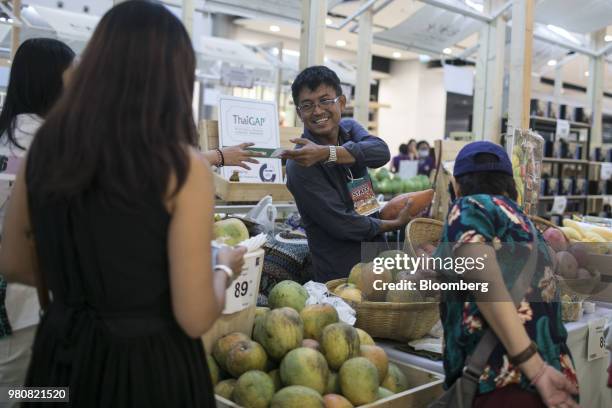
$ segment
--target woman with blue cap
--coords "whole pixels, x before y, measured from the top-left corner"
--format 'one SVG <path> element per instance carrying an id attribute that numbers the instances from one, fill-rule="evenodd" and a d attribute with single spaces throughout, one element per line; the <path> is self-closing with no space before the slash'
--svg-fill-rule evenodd
<path id="1" fill-rule="evenodd" d="M 515 201 L 517 194 L 511 162 L 502 146 L 486 141 L 469 143 L 459 152 L 454 165 L 454 187 L 457 198 L 450 210 L 444 228 L 442 243 L 436 255 L 440 256 L 446 246 L 456 259 L 477 253 L 484 258 L 484 266 L 477 276 L 491 283 L 494 288 L 497 282 L 497 294 L 472 292 L 444 292 L 441 310 L 445 341 L 444 362 L 447 389 L 462 377 L 462 381 L 471 374 L 476 392 L 473 407 L 576 407 L 577 379 L 570 352 L 566 343 L 567 333 L 561 319 L 561 308 L 558 302 L 550 256 L 545 242 Z M 483 337 L 490 337 L 491 352 L 483 357 L 479 343 Z M 462 274 L 444 272 L 448 279 L 466 278 L 468 273 Z M 469 372 L 475 360 L 481 360 L 481 372 Z M 530 278 L 520 278 L 530 265 L 533 273 Z M 537 252 L 532 252 L 534 241 Z M 519 301 L 511 302 L 511 296 Z"/>

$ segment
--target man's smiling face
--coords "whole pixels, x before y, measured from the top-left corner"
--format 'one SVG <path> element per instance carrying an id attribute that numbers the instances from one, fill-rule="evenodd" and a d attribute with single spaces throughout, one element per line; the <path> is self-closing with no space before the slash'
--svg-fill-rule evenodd
<path id="1" fill-rule="evenodd" d="M 327 137 L 337 130 L 341 118 L 341 114 L 344 109 L 347 99 L 343 96 L 338 97 L 334 88 L 326 84 L 322 84 L 314 90 L 311 90 L 306 86 L 301 89 L 299 95 L 298 113 L 305 126 L 313 135 Z"/>

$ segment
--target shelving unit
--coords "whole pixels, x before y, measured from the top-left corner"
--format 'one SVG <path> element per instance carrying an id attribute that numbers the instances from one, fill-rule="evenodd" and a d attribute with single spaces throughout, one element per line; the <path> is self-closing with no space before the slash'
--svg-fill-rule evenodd
<path id="1" fill-rule="evenodd" d="M 369 102 L 369 120 L 367 124 L 368 129 L 371 134 L 375 135 L 379 135 L 378 127 L 379 129 L 379 110 L 392 107 L 388 104 L 376 102 Z M 353 112 L 354 106 L 350 104 L 346 106 L 346 107 L 343 113 L 343 117 L 353 117 Z"/>
<path id="2" fill-rule="evenodd" d="M 590 165 L 589 157 L 590 131 L 590 125 L 587 123 L 568 121 L 570 128 L 570 138 L 566 139 L 566 142 L 574 145 L 582 145 L 581 157 L 572 159 L 567 158 L 543 157 L 542 172 L 551 175 L 555 175 L 560 181 L 569 172 L 580 178 L 586 179 L 588 184 Z M 538 116 L 530 116 L 530 127 L 542 135 L 547 140 L 555 142 L 559 139 L 556 137 L 557 123 L 557 119 Z M 569 201 L 565 216 L 574 213 L 579 213 L 586 214 L 588 210 L 588 201 L 590 200 L 588 195 L 569 195 L 565 196 Z M 539 216 L 550 216 L 551 206 L 556 196 L 541 196 L 538 211 Z"/>
<path id="3" fill-rule="evenodd" d="M 553 163 L 574 164 L 579 164 L 586 165 L 595 162 L 590 162 L 587 160 L 566 159 L 558 158 L 551 158 L 545 157 L 542 162 Z"/>

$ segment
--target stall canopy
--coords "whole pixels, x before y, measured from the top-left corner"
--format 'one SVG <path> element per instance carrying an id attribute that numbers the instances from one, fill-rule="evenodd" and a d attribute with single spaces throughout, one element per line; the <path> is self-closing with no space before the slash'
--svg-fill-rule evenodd
<path id="1" fill-rule="evenodd" d="M 30 5 L 23 8 L 21 18 L 23 24 L 21 29 L 20 38 L 22 42 L 30 38 L 41 37 L 47 37 L 56 38 L 68 44 L 77 54 L 81 54 L 101 17 L 92 15 L 79 13 L 39 6 L 34 6 Z M 2 36 L 1 47 L 10 49 L 10 44 L 11 38 L 10 31 L 2 30 L 0 33 Z"/>
<path id="2" fill-rule="evenodd" d="M 437 53 L 441 53 L 446 48 L 454 45 L 475 33 L 482 27 L 483 23 L 456 13 L 428 5 L 425 5 L 399 24 L 385 31 L 376 33 L 374 37 L 377 43 L 410 49 L 411 48 Z"/>
<path id="3" fill-rule="evenodd" d="M 612 1 L 608 0 L 540 0 L 536 6 L 535 17 L 536 21 L 561 27 L 569 31 L 580 33 L 589 33 L 608 26 L 612 20 Z"/>
<path id="4" fill-rule="evenodd" d="M 280 68 L 282 73 L 282 80 L 283 84 L 287 84 L 292 83 L 295 78 L 299 73 L 299 52 L 288 50 L 283 50 L 282 61 L 278 61 L 278 48 L 272 48 L 274 49 L 262 50 L 266 55 L 267 59 L 278 68 Z M 346 62 L 325 57 L 324 61 L 324 65 L 331 69 L 336 73 L 343 84 L 352 85 L 356 85 L 357 71 L 355 66 Z"/>
<path id="5" fill-rule="evenodd" d="M 216 37 L 202 36 L 194 42 L 198 63 L 198 76 L 204 79 L 220 81 L 223 85 L 250 88 L 254 86 L 275 86 L 275 67 L 263 57 L 247 46 L 237 41 Z"/>

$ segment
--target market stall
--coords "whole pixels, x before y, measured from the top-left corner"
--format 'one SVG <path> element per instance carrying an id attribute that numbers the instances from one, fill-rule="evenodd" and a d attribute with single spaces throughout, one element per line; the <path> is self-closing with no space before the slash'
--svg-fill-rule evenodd
<path id="1" fill-rule="evenodd" d="M 375 290 L 373 282 L 396 283 L 415 279 L 407 272 L 387 270 L 376 274 L 371 263 L 358 263 L 346 278 L 328 282 L 325 286 L 292 278 L 266 285 L 265 295 L 258 298 L 254 321 L 238 330 L 249 336 L 249 340 L 261 346 L 268 358 L 281 365 L 270 373 L 273 384 L 286 386 L 301 385 L 312 388 L 323 387 L 322 396 L 333 392 L 357 405 L 389 407 L 401 406 L 418 407 L 425 406 L 442 392 L 441 383 L 444 373 L 441 359 L 442 347 L 442 330 L 439 323 L 438 294 L 431 292 L 427 295 L 406 290 Z M 612 303 L 592 300 L 607 296 L 592 286 L 584 290 L 585 282 L 596 282 L 602 289 L 610 276 L 601 266 L 602 257 L 609 257 L 611 230 L 598 219 L 567 220 L 562 228 L 547 221 L 533 216 L 535 223 L 553 250 L 566 253 L 554 255 L 566 263 L 575 255 L 576 271 L 562 268 L 555 272 L 561 295 L 564 322 L 568 335 L 567 345 L 572 353 L 580 387 L 581 406 L 600 407 L 612 405 L 612 397 L 606 387 L 609 357 L 604 340 L 612 324 Z M 397 180 L 385 170 L 371 171 L 370 176 L 379 191 L 382 182 L 387 210 L 407 201 L 417 206 L 414 210 L 422 215 L 423 208 L 429 208 L 430 218 L 417 218 L 406 227 L 404 245 L 384 252 L 373 248 L 375 257 L 392 260 L 398 254 L 427 257 L 432 255 L 442 233 L 442 224 L 451 201 L 449 185 L 452 179 L 452 162 L 465 142 L 439 141 L 436 145 L 436 161 L 441 163 L 429 180 Z M 382 356 L 387 373 L 379 397 L 356 395 L 347 387 L 327 388 L 319 373 L 309 373 L 299 360 L 324 356 L 331 371 L 327 375 L 328 381 L 341 366 L 335 360 L 335 349 L 325 337 L 325 331 L 339 325 L 343 328 L 334 341 L 348 341 L 345 336 L 357 328 L 361 352 L 378 370 L 380 361 L 362 349 L 376 346 L 374 355 Z M 538 199 L 539 174 L 542 160 L 541 144 L 536 136 L 517 133 L 508 148 L 515 167 L 521 203 L 533 212 Z M 299 316 L 303 327 L 295 332 L 283 332 L 282 337 L 292 339 L 294 345 L 287 345 L 282 358 L 273 356 L 276 351 L 267 341 L 272 338 L 279 342 L 275 319 L 284 320 L 289 315 Z M 219 382 L 218 391 L 221 406 L 240 407 L 240 391 L 235 391 L 237 384 L 227 379 Z M 398 370 L 405 375 L 410 386 L 402 391 L 390 385 L 402 380 L 387 378 Z M 593 244 L 594 258 L 581 258 L 577 248 L 586 243 Z M 275 389 L 269 398 L 291 398 Z M 231 335 L 216 340 L 218 350 Z M 352 376 L 368 376 L 358 368 Z M 321 355 L 303 350 L 314 347 Z M 410 379 L 416 377 L 433 380 L 424 382 Z M 346 355 L 340 361 L 350 361 L 352 356 Z M 309 332 L 318 326 L 321 334 Z M 222 366 L 224 357 L 218 357 L 217 363 Z M 308 393 L 303 391 L 302 397 L 308 399 Z M 392 392 L 385 398 L 387 387 Z M 266 273 L 264 267 L 261 290 Z M 219 205 L 216 210 L 227 208 Z"/>

